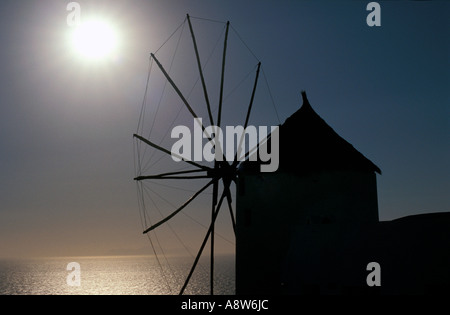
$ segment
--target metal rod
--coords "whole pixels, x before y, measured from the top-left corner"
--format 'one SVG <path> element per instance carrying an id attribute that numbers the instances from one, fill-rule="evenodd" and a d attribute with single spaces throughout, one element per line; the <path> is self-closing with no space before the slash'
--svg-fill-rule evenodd
<path id="1" fill-rule="evenodd" d="M 202 129 L 202 131 L 207 137 L 209 141 L 211 141 L 211 137 L 207 131 L 202 123 L 201 124 L 198 118 L 199 118 L 190 105 L 177 86 L 166 71 L 162 65 L 153 53 L 151 53 L 151 57 L 153 58 L 160 69 L 168 81 L 172 86 L 183 102 L 189 111 L 195 119 Z M 225 154 L 223 154 L 223 159 L 226 160 Z M 220 103 L 222 102 L 221 100 Z"/>
<path id="2" fill-rule="evenodd" d="M 227 189 L 227 194 L 226 194 L 228 205 L 229 210 L 231 218 L 233 230 L 236 237 L 236 223 L 232 207 L 232 202 L 231 193 L 229 189 Z"/>
<path id="3" fill-rule="evenodd" d="M 198 170 L 190 170 L 171 172 L 158 174 L 145 176 L 139 176 L 133 179 L 138 181 L 146 179 L 159 179 L 172 178 L 174 179 L 179 177 L 171 175 L 181 175 L 193 173 L 205 172 L 205 170 L 200 169 Z M 213 178 L 210 176 L 205 175 L 203 176 L 196 176 L 193 178 Z M 193 177 L 188 177 L 191 178 Z"/>
<path id="4" fill-rule="evenodd" d="M 245 136 L 245 129 L 247 128 L 252 108 L 253 104 L 258 81 L 260 70 L 261 62 L 259 62 L 257 66 L 257 68 L 255 80 L 253 88 L 249 105 L 244 125 L 244 132 L 241 136 L 240 140 L 239 145 L 236 152 L 233 164 L 234 168 L 237 164 L 238 152 L 240 152 L 243 140 Z"/>
<path id="5" fill-rule="evenodd" d="M 194 170 L 189 170 L 177 171 L 164 173 L 152 175 L 155 176 L 165 176 L 174 175 L 185 174 L 194 173 L 203 172 L 205 171 L 201 169 L 198 169 Z"/>
<path id="6" fill-rule="evenodd" d="M 214 220 L 215 208 L 217 204 L 218 188 L 218 181 L 214 183 L 213 188 L 212 206 L 211 219 L 211 238 L 210 245 L 211 243 L 210 256 L 210 295 L 214 295 L 214 256 L 215 232 L 215 227 Z M 215 169 L 219 168 L 218 167 L 218 163 L 216 161 L 215 163 Z"/>
<path id="7" fill-rule="evenodd" d="M 171 214 L 162 220 L 155 224 L 150 227 L 144 231 L 143 230 L 143 234 L 145 234 L 156 228 L 169 220 L 177 214 L 182 210 L 200 194 L 207 188 L 217 180 L 213 179 L 184 203 L 184 204 Z"/>
<path id="8" fill-rule="evenodd" d="M 211 238 L 210 260 L 210 295 L 214 295 L 214 259 L 215 229 L 215 225 L 216 224 L 212 223 Z M 217 181 L 213 186 L 212 207 L 211 219 L 213 223 L 213 221 L 215 210 L 215 206 L 217 205 L 218 197 L 218 188 L 219 184 Z M 214 163 L 214 167 L 215 173 L 217 173 L 219 168 L 219 164 L 216 160 Z"/>
<path id="9" fill-rule="evenodd" d="M 147 176 L 139 176 L 133 179 L 139 181 L 140 181 L 148 179 L 197 179 L 212 178 L 212 177 L 207 175 L 189 176 L 162 176 L 154 175 L 151 175 Z"/>
<path id="10" fill-rule="evenodd" d="M 139 135 L 135 134 L 132 136 L 151 146 L 165 153 L 178 158 L 179 159 L 184 161 L 185 162 L 202 169 L 203 170 L 210 171 L 213 169 L 212 168 L 205 166 L 199 164 L 195 162 L 187 160 L 184 160 L 183 157 L 179 156 L 179 155 L 164 148 L 160 146 L 155 144 L 149 140 Z"/>
<path id="11" fill-rule="evenodd" d="M 203 89 L 205 99 L 207 107 L 209 117 L 211 125 L 214 125 L 214 123 L 210 105 L 208 94 L 204 77 L 199 54 L 195 36 L 191 22 L 189 14 L 187 14 L 187 18 L 189 26 L 190 31 L 192 36 L 193 43 L 197 61 L 198 69 L 199 69 L 200 77 Z"/>
<path id="12" fill-rule="evenodd" d="M 166 71 L 162 65 L 153 53 L 151 53 L 151 57 L 153 58 L 160 69 L 168 81 L 172 86 L 183 102 L 191 114 L 196 120 L 197 123 L 201 126 L 202 130 L 206 135 L 209 141 L 210 139 L 211 141 L 211 137 L 206 131 L 204 125 L 200 123 L 198 115 L 195 113 L 182 93 L 174 82 Z"/>
<path id="13" fill-rule="evenodd" d="M 213 219 L 206 235 L 204 239 L 197 255 L 195 259 L 194 263 L 182 288 L 180 291 L 179 295 L 182 295 L 188 284 L 193 273 L 200 258 L 204 248 L 208 240 L 211 233 L 213 224 L 214 224 L 218 214 L 220 210 L 221 205 L 225 196 L 225 192 L 224 192 L 221 197 L 217 207 L 214 214 Z"/>
<path id="14" fill-rule="evenodd" d="M 248 122 L 249 120 L 252 107 L 256 90 L 259 76 L 261 64 L 261 62 L 259 62 L 257 66 L 257 68 L 255 80 L 249 105 L 245 122 L 244 126 L 244 130 L 248 125 Z"/>
<path id="15" fill-rule="evenodd" d="M 168 81 L 172 86 L 183 102 L 187 108 L 194 118 L 198 118 L 197 114 L 194 112 L 192 108 L 189 104 L 186 99 L 177 86 L 166 71 L 162 65 L 153 53 L 151 53 L 151 57 L 153 58 L 160 69 Z"/>
<path id="16" fill-rule="evenodd" d="M 271 134 L 269 134 L 263 141 L 259 142 L 256 146 L 249 150 L 244 156 L 244 161 L 252 154 L 257 154 L 256 152 L 259 148 L 259 146 L 265 143 L 271 139 Z M 239 161 L 235 161 L 233 164 L 234 167 L 238 167 L 236 166 L 241 162 Z"/>
<path id="17" fill-rule="evenodd" d="M 222 66 L 221 78 L 220 89 L 219 102 L 218 117 L 217 126 L 220 127 L 221 123 L 221 116 L 222 108 L 223 96 L 224 76 L 225 68 L 226 54 L 227 46 L 227 42 L 229 27 L 230 22 L 228 21 L 226 25 L 226 29 L 225 36 L 223 53 Z"/>

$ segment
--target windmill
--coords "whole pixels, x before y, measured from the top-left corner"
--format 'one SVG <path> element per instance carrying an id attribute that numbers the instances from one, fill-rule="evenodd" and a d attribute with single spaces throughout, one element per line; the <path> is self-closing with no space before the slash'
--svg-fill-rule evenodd
<path id="1" fill-rule="evenodd" d="M 143 163 L 140 152 L 148 148 L 168 156 L 176 156 L 176 154 L 160 143 L 141 133 L 139 126 L 137 131 L 133 136 L 137 154 L 135 156 L 136 175 L 134 179 L 141 190 L 140 184 L 149 180 L 158 181 L 189 180 L 206 179 L 206 184 L 199 189 L 184 202 L 173 211 L 160 220 L 145 227 L 143 233 L 147 234 L 165 224 L 190 205 L 199 196 L 212 187 L 211 213 L 209 225 L 194 260 L 189 272 L 179 293 L 180 295 L 184 293 L 196 268 L 208 241 L 210 242 L 210 295 L 214 294 L 214 275 L 215 229 L 216 220 L 220 211 L 226 206 L 230 216 L 232 227 L 235 234 L 236 222 L 233 207 L 231 186 L 237 179 L 239 166 L 242 159 L 238 157 L 238 151 L 234 156 L 233 160 L 227 160 L 225 154 L 221 160 L 214 160 L 212 165 L 208 166 L 203 163 L 177 156 L 190 169 L 162 172 L 152 174 L 144 173 Z M 218 104 L 215 112 L 214 112 L 204 73 L 205 66 L 200 57 L 198 44 L 191 21 L 192 17 L 187 15 L 182 25 L 188 25 L 195 57 L 196 66 L 201 84 L 202 95 L 210 125 L 220 127 L 223 123 L 224 87 L 230 22 L 224 23 L 224 33 L 223 48 L 221 56 Z M 148 87 L 152 66 L 155 65 L 165 81 L 164 89 L 169 88 L 177 96 L 183 107 L 200 127 L 207 139 L 211 140 L 212 135 L 208 134 L 197 111 L 191 103 L 188 96 L 182 92 L 179 82 L 172 78 L 170 71 L 172 64 L 167 68 L 156 53 L 150 53 L 151 65 L 147 82 Z M 248 126 L 253 106 L 261 68 L 261 63 L 258 59 L 257 65 L 251 69 L 254 74 L 250 96 L 246 107 L 245 118 L 243 124 L 244 130 Z M 144 106 L 146 102 L 147 92 L 146 88 L 141 116 L 145 110 Z M 243 134 L 239 143 L 239 148 L 242 148 Z M 243 156 L 248 158 L 250 150 Z M 142 198 L 142 191 L 138 198 Z M 242 41 L 241 36 L 237 37 Z M 140 126 L 144 123 L 140 121 Z"/>

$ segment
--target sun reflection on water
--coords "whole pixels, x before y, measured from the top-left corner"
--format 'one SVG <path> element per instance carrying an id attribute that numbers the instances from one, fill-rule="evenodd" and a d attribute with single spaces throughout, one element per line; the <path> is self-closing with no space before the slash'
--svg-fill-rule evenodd
<path id="1" fill-rule="evenodd" d="M 173 259 L 170 267 L 164 267 L 164 276 L 155 259 L 150 256 L 120 256 L 116 257 L 84 257 L 44 258 L 29 260 L 6 260 L 0 261 L 0 294 L 5 295 L 142 295 L 159 295 L 178 294 L 191 265 L 191 259 L 181 258 Z M 215 294 L 234 294 L 234 256 L 223 256 L 216 259 Z M 185 293 L 190 294 L 209 294 L 209 279 L 208 268 L 198 268 L 193 277 Z M 80 263 L 81 286 L 68 286 L 66 279 L 70 272 L 66 270 L 67 263 L 74 261 Z"/>

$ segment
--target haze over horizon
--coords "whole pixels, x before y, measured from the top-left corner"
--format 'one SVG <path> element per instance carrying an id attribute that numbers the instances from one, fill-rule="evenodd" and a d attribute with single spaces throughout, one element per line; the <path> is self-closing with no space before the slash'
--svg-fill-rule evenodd
<path id="1" fill-rule="evenodd" d="M 319 1 L 232 0 L 228 1 L 186 0 L 77 1 L 81 8 L 81 19 L 92 16 L 108 20 L 116 31 L 117 43 L 112 54 L 94 60 L 82 56 L 74 50 L 68 39 L 72 29 L 67 23 L 67 1 L 54 0 L 28 1 L 5 0 L 0 5 L 0 162 L 2 173 L 0 177 L 0 257 L 105 255 L 109 253 L 152 253 L 147 238 L 143 236 L 134 180 L 133 134 L 136 130 L 147 78 L 150 53 L 156 51 L 184 19 L 186 15 L 230 22 L 251 50 L 262 62 L 281 123 L 301 106 L 300 90 L 306 90 L 311 106 L 335 131 L 382 170 L 382 175 L 377 175 L 379 219 L 386 220 L 422 213 L 450 211 L 450 153 L 449 146 L 450 124 L 449 3 L 430 1 L 379 2 L 381 7 L 381 27 L 369 27 L 366 23 L 368 1 L 335 2 Z M 219 223 L 218 252 L 231 253 L 233 236 L 229 228 Z M 195 253 L 204 230 L 188 229 L 181 218 L 175 225 L 191 237 L 189 245 Z M 209 202 L 204 215 L 200 210 L 185 210 L 206 225 L 210 218 Z M 277 123 L 273 116 L 260 111 L 256 117 Z M 178 252 L 177 244 L 169 244 L 168 252 Z"/>

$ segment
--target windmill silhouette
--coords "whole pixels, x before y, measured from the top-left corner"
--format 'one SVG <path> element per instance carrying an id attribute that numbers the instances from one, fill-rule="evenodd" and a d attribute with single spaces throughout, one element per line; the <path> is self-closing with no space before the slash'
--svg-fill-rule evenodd
<path id="1" fill-rule="evenodd" d="M 187 160 L 159 144 L 136 132 L 133 136 L 135 140 L 135 147 L 145 145 L 170 156 L 176 157 L 195 169 L 166 172 L 148 175 L 143 173 L 138 153 L 136 163 L 137 167 L 135 181 L 139 183 L 148 180 L 181 180 L 208 179 L 207 183 L 174 211 L 161 220 L 144 229 L 143 233 L 146 234 L 166 223 L 191 204 L 195 199 L 212 186 L 211 217 L 208 228 L 191 268 L 179 293 L 183 294 L 196 268 L 208 241 L 210 241 L 210 295 L 214 294 L 214 267 L 215 225 L 217 217 L 225 202 L 228 207 L 234 233 L 236 233 L 236 223 L 232 203 L 231 185 L 237 180 L 239 166 L 243 158 L 238 149 L 232 161 L 227 161 L 224 155 L 222 160 L 214 160 L 213 166 L 206 166 L 191 160 Z M 202 87 L 203 95 L 210 124 L 220 128 L 223 122 L 222 118 L 224 94 L 225 68 L 226 64 L 228 38 L 230 23 L 226 21 L 221 65 L 220 82 L 217 115 L 214 117 L 198 47 L 190 16 L 188 14 L 185 20 L 188 24 L 195 53 L 197 67 Z M 160 72 L 194 119 L 198 124 L 209 141 L 212 137 L 207 132 L 199 117 L 188 100 L 187 96 L 182 93 L 178 85 L 154 53 L 150 53 L 151 59 L 157 66 Z M 247 128 L 251 114 L 260 73 L 261 62 L 257 62 L 251 95 L 247 108 L 243 128 Z M 239 144 L 240 149 L 242 145 L 244 134 L 242 134 Z M 242 156 L 247 159 L 252 149 Z"/>

